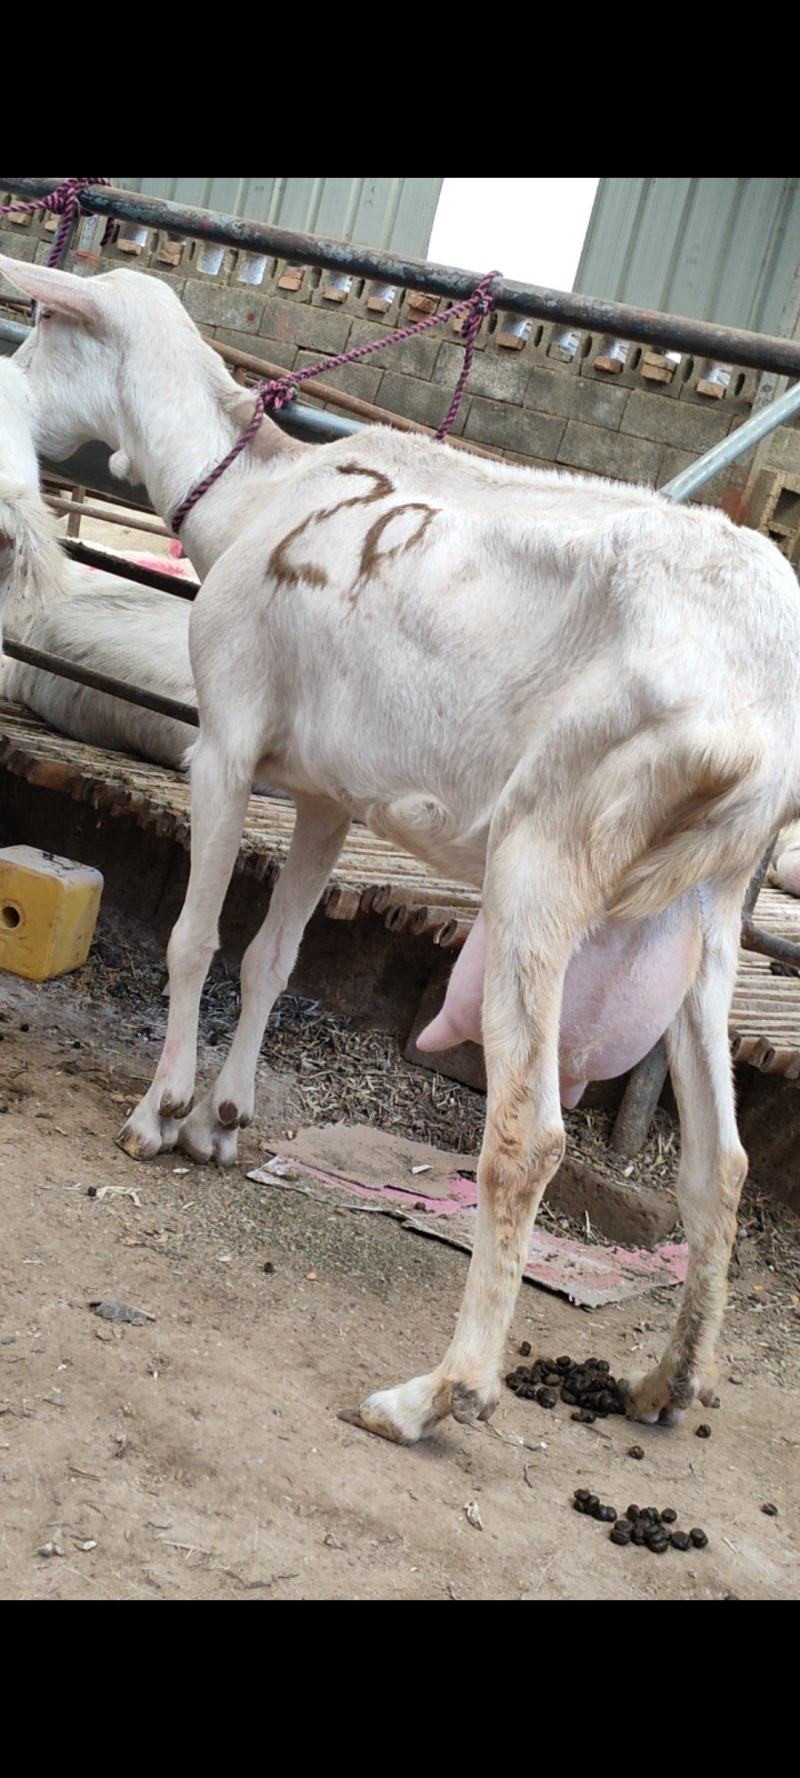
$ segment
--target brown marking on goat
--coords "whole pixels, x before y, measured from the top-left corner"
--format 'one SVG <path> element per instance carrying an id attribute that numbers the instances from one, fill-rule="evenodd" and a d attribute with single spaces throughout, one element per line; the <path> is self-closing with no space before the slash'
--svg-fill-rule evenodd
<path id="1" fill-rule="evenodd" d="M 326 570 L 314 564 L 308 563 L 301 563 L 295 566 L 286 560 L 286 552 L 310 525 L 324 514 L 312 514 L 279 542 L 272 551 L 267 564 L 267 572 L 279 585 L 293 586 L 305 581 L 313 586 L 328 586 L 328 576 Z"/>
<path id="2" fill-rule="evenodd" d="M 531 1138 L 529 1127 L 530 1107 L 530 1082 L 521 1074 L 509 1071 L 491 1106 L 479 1172 L 480 1189 L 488 1196 L 499 1224 L 504 1226 L 507 1236 L 515 1232 L 529 1213 L 532 1204 L 537 1205 L 547 1184 L 562 1161 L 566 1143 L 564 1129 L 541 1129 Z"/>
<path id="3" fill-rule="evenodd" d="M 412 502 L 395 507 L 378 518 L 370 528 L 364 541 L 356 586 L 370 577 L 380 562 L 399 553 L 406 553 L 420 542 L 432 520 L 437 514 L 437 510 L 419 502 Z M 424 516 L 413 534 L 400 543 L 380 551 L 379 544 L 385 530 L 397 517 L 408 512 L 421 512 Z M 355 587 L 351 593 L 352 600 L 356 597 Z"/>
<path id="4" fill-rule="evenodd" d="M 343 475 L 358 475 L 370 477 L 376 485 L 369 493 L 353 496 L 340 502 L 335 506 L 324 511 L 319 517 L 329 517 L 344 509 L 361 504 L 368 504 L 389 496 L 395 492 L 394 486 L 383 473 L 354 463 L 338 466 L 337 472 Z"/>
<path id="5" fill-rule="evenodd" d="M 188 1100 L 176 1103 L 170 1094 L 166 1093 L 162 1096 L 159 1107 L 159 1112 L 162 1117 L 168 1117 L 177 1121 L 181 1121 L 190 1114 L 194 1103 L 192 1095 Z"/>
<path id="6" fill-rule="evenodd" d="M 326 569 L 310 563 L 290 564 L 286 558 L 288 550 L 309 526 L 328 519 L 344 509 L 362 504 L 368 504 L 388 496 L 394 492 L 393 484 L 381 472 L 350 463 L 338 466 L 337 472 L 344 475 L 361 475 L 369 478 L 376 484 L 366 493 L 350 497 L 329 508 L 313 513 L 276 545 L 270 556 L 267 567 L 268 574 L 274 577 L 279 584 L 292 586 L 304 581 L 314 586 L 328 586 L 329 578 Z"/>

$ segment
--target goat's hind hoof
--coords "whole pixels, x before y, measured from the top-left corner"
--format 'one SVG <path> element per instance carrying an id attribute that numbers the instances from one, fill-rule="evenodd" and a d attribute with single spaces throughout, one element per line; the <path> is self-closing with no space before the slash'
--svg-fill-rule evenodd
<path id="1" fill-rule="evenodd" d="M 670 1427 L 679 1425 L 684 1417 L 684 1408 L 669 1398 L 668 1390 L 659 1371 L 648 1373 L 637 1373 L 628 1378 L 620 1379 L 619 1384 L 627 1417 L 640 1423 Z"/>
<path id="2" fill-rule="evenodd" d="M 478 1392 L 463 1384 L 440 1378 L 439 1373 L 430 1373 L 413 1379 L 408 1383 L 372 1393 L 356 1410 L 344 1410 L 338 1418 L 397 1444 L 411 1445 L 430 1435 L 442 1419 L 451 1413 L 463 1424 L 473 1424 L 488 1417 L 494 1407 L 494 1398 L 482 1400 Z"/>
<path id="3" fill-rule="evenodd" d="M 478 1391 L 461 1383 L 453 1383 L 451 1393 L 450 1410 L 454 1419 L 459 1423 L 473 1426 L 489 1420 L 494 1412 L 499 1398 L 496 1392 L 484 1400 Z"/>
<path id="4" fill-rule="evenodd" d="M 341 1421 L 395 1443 L 406 1444 L 414 1441 L 405 1437 L 389 1418 L 381 1414 L 370 1411 L 366 1403 L 361 1408 L 340 1410 L 336 1417 Z"/>

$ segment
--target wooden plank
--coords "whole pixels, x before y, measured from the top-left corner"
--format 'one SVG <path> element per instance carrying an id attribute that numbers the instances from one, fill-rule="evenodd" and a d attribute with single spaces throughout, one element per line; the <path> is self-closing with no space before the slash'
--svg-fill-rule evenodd
<path id="1" fill-rule="evenodd" d="M 90 804 L 113 819 L 131 818 L 141 827 L 189 848 L 190 787 L 186 776 L 55 734 L 40 720 L 14 705 L 0 705 L 0 766 L 35 785 Z M 330 918 L 352 922 L 365 916 L 381 918 L 388 930 L 431 940 L 442 949 L 455 951 L 463 944 L 481 904 L 478 888 L 444 878 L 389 842 L 378 839 L 364 827 L 354 823 L 321 903 Z M 772 975 L 769 959 L 752 952 L 741 952 L 730 1018 L 731 1039 L 738 1058 L 765 1071 L 800 1080 L 800 978 Z M 295 823 L 292 804 L 264 795 L 250 800 L 237 868 L 258 881 L 273 875 L 286 857 Z M 773 888 L 761 888 L 754 915 L 759 927 L 800 943 L 800 902 Z"/>

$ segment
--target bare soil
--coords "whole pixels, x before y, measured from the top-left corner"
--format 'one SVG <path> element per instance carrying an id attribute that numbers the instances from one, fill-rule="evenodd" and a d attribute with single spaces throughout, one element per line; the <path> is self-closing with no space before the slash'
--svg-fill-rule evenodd
<path id="1" fill-rule="evenodd" d="M 478 1139 L 483 1101 L 449 1081 L 401 1065 L 396 1044 L 286 996 L 265 1041 L 257 1121 L 243 1137 L 241 1170 L 223 1175 L 170 1155 L 142 1168 L 113 1146 L 113 1135 L 154 1068 L 164 1021 L 160 960 L 144 944 L 133 949 L 106 918 L 90 964 L 72 977 L 39 987 L 2 977 L 0 1033 L 0 1597 L 5 1599 L 790 1598 L 800 1594 L 797 1464 L 800 1447 L 800 1227 L 751 1192 L 746 1202 L 722 1347 L 719 1411 L 696 1409 L 677 1430 L 633 1426 L 616 1417 L 589 1427 L 505 1392 L 491 1426 L 472 1431 L 447 1423 L 427 1444 L 408 1451 L 368 1437 L 335 1417 L 373 1388 L 427 1369 L 445 1350 L 463 1287 L 467 1257 L 374 1215 L 353 1214 L 331 1199 L 256 1185 L 244 1178 L 299 1120 L 362 1117 L 470 1152 Z M 606 1356 L 617 1375 L 657 1357 L 678 1306 L 673 1290 L 590 1313 L 527 1285 L 522 1287 L 508 1352 L 510 1365 L 523 1339 L 538 1353 Z M 681 1525 L 706 1529 L 709 1548 L 665 1555 L 611 1545 L 606 1527 L 571 1511 L 572 1490 L 583 1485 L 624 1511 L 629 1503 L 676 1507 Z M 234 990 L 219 964 L 204 999 L 201 1077 L 214 1071 L 234 1012 Z M 137 1325 L 106 1322 L 88 1306 L 97 1299 L 127 1304 L 148 1317 Z M 466 1503 L 477 1503 L 483 1529 L 468 1522 Z M 694 1436 L 701 1420 L 711 1423 L 710 1439 Z M 646 1454 L 638 1463 L 625 1453 L 636 1442 Z"/>

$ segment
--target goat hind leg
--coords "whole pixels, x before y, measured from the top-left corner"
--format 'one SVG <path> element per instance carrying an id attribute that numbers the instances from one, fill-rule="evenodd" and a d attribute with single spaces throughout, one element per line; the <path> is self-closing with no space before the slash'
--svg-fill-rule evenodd
<path id="1" fill-rule="evenodd" d="M 226 1167 L 236 1162 L 239 1128 L 248 1125 L 253 1117 L 256 1069 L 266 1024 L 274 1002 L 285 987 L 291 973 L 305 926 L 326 884 L 345 837 L 350 820 L 339 805 L 326 799 L 297 798 L 296 823 L 287 859 L 274 890 L 266 919 L 245 953 L 241 971 L 241 1013 L 229 1055 L 215 1084 L 181 1125 L 178 1143 L 195 1161 L 215 1160 Z"/>
<path id="2" fill-rule="evenodd" d="M 170 985 L 170 999 L 166 1039 L 153 1083 L 116 1138 L 119 1146 L 135 1159 L 147 1159 L 176 1145 L 180 1120 L 192 1103 L 196 1066 L 197 1030 L 201 992 L 218 940 L 218 920 L 239 847 L 250 791 L 250 773 L 232 790 L 229 765 L 214 744 L 201 736 L 192 764 L 191 870 L 184 906 L 169 941 L 167 956 Z"/>
<path id="3" fill-rule="evenodd" d="M 697 1397 L 707 1406 L 714 1400 L 715 1347 L 725 1307 L 728 1265 L 736 1230 L 736 1212 L 748 1165 L 737 1132 L 729 1041 L 728 1022 L 737 961 L 741 903 L 746 885 L 742 884 L 724 899 L 709 888 L 705 893 L 703 960 L 697 977 L 666 1037 L 671 1071 L 680 1116 L 681 1152 L 677 1189 L 680 1210 L 689 1245 L 688 1273 L 675 1329 L 660 1364 L 648 1373 L 631 1376 L 625 1384 L 629 1416 L 647 1422 L 676 1423 Z"/>
<path id="4" fill-rule="evenodd" d="M 491 855 L 486 875 L 484 907 L 487 941 L 483 1025 L 487 1080 L 487 1121 L 478 1169 L 479 1200 L 473 1251 L 462 1305 L 451 1345 L 438 1369 L 399 1386 L 374 1393 L 356 1410 L 340 1417 L 396 1442 L 411 1443 L 431 1432 L 446 1414 L 468 1423 L 489 1417 L 498 1400 L 500 1366 L 536 1212 L 545 1188 L 563 1158 L 565 1140 L 559 1100 L 558 1033 L 563 978 L 573 945 L 597 912 L 592 895 L 574 865 L 555 864 L 551 848 L 524 823 L 510 832 Z"/>

